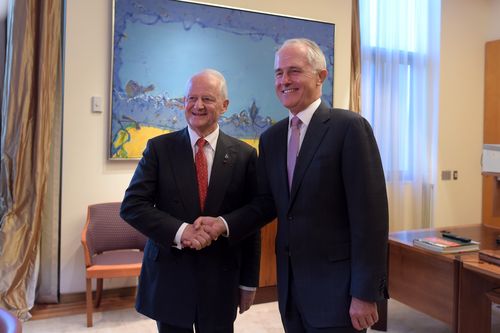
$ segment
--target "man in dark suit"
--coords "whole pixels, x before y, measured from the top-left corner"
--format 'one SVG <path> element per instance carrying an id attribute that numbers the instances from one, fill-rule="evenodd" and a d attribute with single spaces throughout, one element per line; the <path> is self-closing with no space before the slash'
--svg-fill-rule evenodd
<path id="1" fill-rule="evenodd" d="M 388 227 L 388 214 L 385 181 L 378 149 L 370 126 L 364 118 L 350 111 L 330 108 L 321 101 L 322 84 L 327 76 L 325 57 L 316 43 L 306 39 L 293 39 L 285 42 L 275 55 L 275 90 L 280 101 L 289 111 L 289 116 L 271 127 L 260 138 L 258 168 L 259 195 L 251 205 L 222 216 L 227 223 L 230 239 L 235 240 L 260 227 L 276 213 L 279 220 L 276 240 L 277 276 L 280 314 L 286 331 L 291 333 L 302 332 L 343 333 L 366 329 L 378 320 L 376 301 L 386 296 L 386 266 Z M 194 225 L 201 225 L 213 238 L 226 230 L 221 218 L 200 217 Z"/>
<path id="2" fill-rule="evenodd" d="M 218 72 L 213 70 L 205 70 L 193 76 L 188 82 L 184 104 L 188 128 L 154 138 L 149 141 L 124 197 L 121 209 L 122 218 L 149 238 L 145 250 L 137 297 L 136 307 L 139 312 L 157 321 L 159 333 L 176 333 L 193 332 L 193 324 L 197 333 L 232 333 L 238 305 L 241 313 L 247 310 L 253 302 L 259 275 L 260 251 L 260 233 L 253 233 L 231 246 L 225 236 L 212 241 L 212 246 L 196 251 L 185 245 L 200 249 L 213 240 L 201 229 L 195 230 L 191 223 L 201 214 L 214 215 L 225 214 L 248 203 L 254 194 L 256 186 L 256 151 L 248 145 L 223 133 L 218 127 L 218 118 L 227 110 L 228 102 L 225 78 Z"/>

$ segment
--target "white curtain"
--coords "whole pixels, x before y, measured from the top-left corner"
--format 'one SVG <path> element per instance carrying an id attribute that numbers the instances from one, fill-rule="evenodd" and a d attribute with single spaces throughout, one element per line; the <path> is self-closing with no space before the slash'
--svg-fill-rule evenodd
<path id="1" fill-rule="evenodd" d="M 391 231 L 432 226 L 432 198 L 436 159 L 439 74 L 440 18 L 440 1 L 434 0 L 360 0 L 361 62 L 361 108 L 363 116 L 372 124 L 382 157 L 388 189 L 390 220 Z"/>

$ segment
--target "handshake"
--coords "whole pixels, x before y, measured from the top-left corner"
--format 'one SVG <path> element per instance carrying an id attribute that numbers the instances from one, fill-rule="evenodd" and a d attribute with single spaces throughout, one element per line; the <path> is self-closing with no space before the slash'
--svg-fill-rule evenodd
<path id="1" fill-rule="evenodd" d="M 181 237 L 181 243 L 183 248 L 189 247 L 190 249 L 200 250 L 210 245 L 212 241 L 215 241 L 222 234 L 227 234 L 226 226 L 222 219 L 218 217 L 200 216 L 195 220 L 193 224 L 189 224 L 184 230 Z"/>

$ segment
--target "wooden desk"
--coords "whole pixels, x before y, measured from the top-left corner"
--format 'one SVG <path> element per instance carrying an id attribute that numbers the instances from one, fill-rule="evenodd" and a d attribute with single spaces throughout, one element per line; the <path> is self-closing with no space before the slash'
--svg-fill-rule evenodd
<path id="1" fill-rule="evenodd" d="M 458 332 L 463 333 L 467 332 L 484 333 L 491 333 L 491 300 L 487 294 L 494 294 L 494 289 L 500 288 L 500 266 L 493 265 L 480 260 L 477 253 L 466 255 L 461 256 L 461 268 L 459 276 L 458 325 Z"/>
<path id="2" fill-rule="evenodd" d="M 457 227 L 448 227 L 436 229 L 425 229 L 396 232 L 389 234 L 389 275 L 388 280 L 390 297 L 447 324 L 452 327 L 453 332 L 459 332 L 458 322 L 459 286 L 459 276 L 461 269 L 460 257 L 464 254 L 441 254 L 418 248 L 413 246 L 413 239 L 422 237 L 437 236 L 444 230 L 480 241 L 482 248 L 495 248 L 495 236 L 500 234 L 500 229 L 477 224 Z M 381 323 L 387 319 L 387 313 L 381 312 Z"/>
<path id="3" fill-rule="evenodd" d="M 277 230 L 277 220 L 275 219 L 272 223 L 268 224 L 261 229 L 261 259 L 260 268 L 259 283 L 259 287 L 269 287 L 273 286 L 276 287 L 277 283 L 276 263 L 275 246 L 275 241 Z"/>

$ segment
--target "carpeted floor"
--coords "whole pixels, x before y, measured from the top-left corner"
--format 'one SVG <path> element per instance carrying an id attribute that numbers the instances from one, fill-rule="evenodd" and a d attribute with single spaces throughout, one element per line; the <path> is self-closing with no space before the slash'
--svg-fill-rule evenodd
<path id="1" fill-rule="evenodd" d="M 27 321 L 23 326 L 23 333 L 57 333 L 61 332 L 68 333 L 153 333 L 157 332 L 155 322 L 139 314 L 133 309 L 118 310 L 94 313 L 94 328 L 86 328 L 86 318 L 84 314 L 48 319 Z M 389 300 L 388 333 L 450 333 L 451 329 L 442 323 L 393 300 Z M 255 305 L 243 315 L 239 315 L 235 323 L 235 333 L 284 333 L 281 322 L 276 302 Z M 500 332 L 500 308 L 493 307 L 493 323 L 492 332 Z M 379 331 L 368 330 L 373 333 Z"/>

